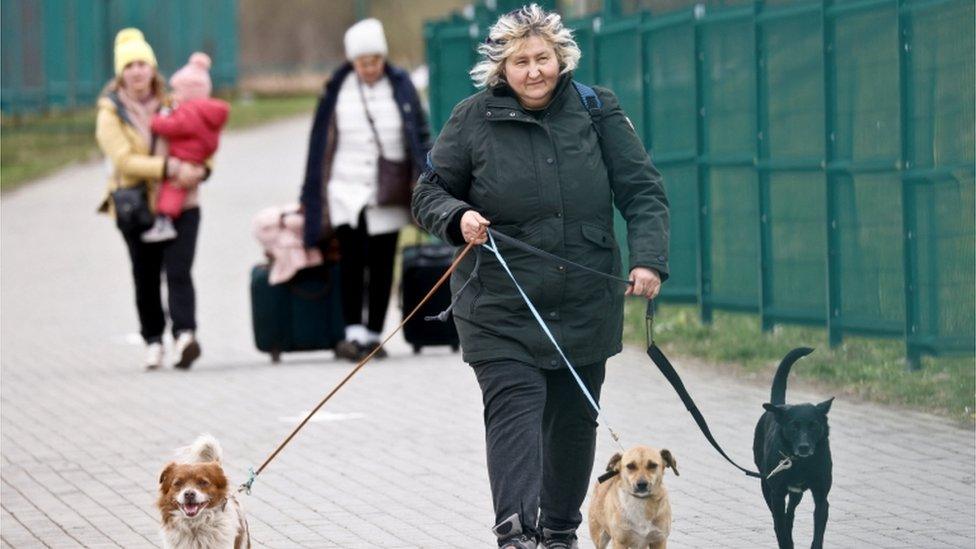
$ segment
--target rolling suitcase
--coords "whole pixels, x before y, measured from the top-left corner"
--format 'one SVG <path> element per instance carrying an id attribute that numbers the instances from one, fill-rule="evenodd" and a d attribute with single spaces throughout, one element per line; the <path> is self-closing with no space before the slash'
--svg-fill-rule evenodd
<path id="1" fill-rule="evenodd" d="M 403 247 L 401 279 L 401 305 L 404 319 L 430 290 L 451 264 L 453 260 L 455 248 L 447 244 L 418 244 Z M 450 286 L 446 281 L 431 298 L 403 328 L 405 339 L 413 348 L 414 353 L 419 353 L 424 346 L 449 346 L 456 352 L 459 348 L 459 341 L 452 315 L 445 322 L 438 320 L 425 321 L 424 317 L 436 315 L 447 308 L 451 301 Z"/>
<path id="2" fill-rule="evenodd" d="M 301 270 L 288 282 L 272 286 L 268 282 L 269 267 L 265 263 L 252 267 L 250 284 L 253 328 L 256 347 L 260 350 L 269 353 L 273 362 L 278 363 L 282 352 L 328 350 L 344 338 L 344 326 L 341 308 L 338 265 L 322 265 Z"/>

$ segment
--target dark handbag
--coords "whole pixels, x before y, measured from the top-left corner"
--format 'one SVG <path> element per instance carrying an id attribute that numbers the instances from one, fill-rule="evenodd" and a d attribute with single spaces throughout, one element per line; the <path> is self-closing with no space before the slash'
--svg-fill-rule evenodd
<path id="1" fill-rule="evenodd" d="M 378 178 L 377 201 L 378 205 L 383 206 L 391 205 L 410 206 L 412 185 L 413 180 L 411 163 L 407 161 L 398 162 L 389 160 L 380 155 L 378 162 Z"/>
<path id="2" fill-rule="evenodd" d="M 150 228 L 154 222 L 154 217 L 149 208 L 146 187 L 143 183 L 135 187 L 119 188 L 111 193 L 111 198 L 115 210 L 116 224 L 120 231 L 127 234 L 142 232 Z"/>
<path id="3" fill-rule="evenodd" d="M 357 83 L 364 110 L 369 124 L 379 149 L 378 166 L 377 204 L 381 206 L 401 206 L 410 207 L 412 186 L 414 182 L 412 166 L 410 160 L 394 161 L 385 158 L 380 138 L 375 126 L 374 121 L 367 107 L 361 84 L 357 77 Z"/>
<path id="4" fill-rule="evenodd" d="M 117 228 L 125 234 L 130 234 L 147 230 L 154 224 L 155 217 L 149 208 L 147 189 L 147 183 L 144 181 L 133 187 L 121 187 L 112 192 L 110 196 L 114 206 Z M 116 107 L 118 115 L 125 123 L 132 125 L 125 107 L 119 98 L 117 93 L 113 92 L 107 96 L 112 100 Z M 153 133 L 150 144 L 150 154 L 154 154 L 157 142 L 156 135 Z"/>

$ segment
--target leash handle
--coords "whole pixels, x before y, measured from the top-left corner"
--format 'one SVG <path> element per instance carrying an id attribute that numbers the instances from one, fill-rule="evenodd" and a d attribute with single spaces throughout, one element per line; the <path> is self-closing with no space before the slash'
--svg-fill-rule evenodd
<path id="1" fill-rule="evenodd" d="M 648 348 L 654 343 L 654 323 L 655 305 L 653 299 L 649 299 L 647 302 L 645 317 L 646 339 Z"/>

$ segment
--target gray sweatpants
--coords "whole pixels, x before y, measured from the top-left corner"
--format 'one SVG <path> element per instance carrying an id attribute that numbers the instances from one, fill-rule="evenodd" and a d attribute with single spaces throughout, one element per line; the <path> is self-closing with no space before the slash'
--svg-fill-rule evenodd
<path id="1" fill-rule="evenodd" d="M 524 532 L 531 535 L 545 528 L 556 530 L 576 529 L 582 521 L 580 507 L 586 495 L 594 459 L 597 416 L 568 369 L 544 370 L 519 361 L 499 360 L 472 364 L 483 394 L 488 470 L 497 525 L 513 514 L 518 514 Z M 575 368 L 597 402 L 605 375 L 605 361 Z"/>

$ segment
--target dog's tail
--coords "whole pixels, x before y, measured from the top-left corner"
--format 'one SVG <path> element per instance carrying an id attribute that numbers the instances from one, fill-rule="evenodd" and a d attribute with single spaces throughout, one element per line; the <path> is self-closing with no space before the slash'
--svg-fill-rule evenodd
<path id="1" fill-rule="evenodd" d="M 787 381 L 793 363 L 799 359 L 813 352 L 812 348 L 801 347 L 790 351 L 783 359 L 779 365 L 773 380 L 770 399 L 770 403 L 774 405 L 780 405 L 785 404 L 785 400 Z"/>
<path id="2" fill-rule="evenodd" d="M 196 463 L 203 463 L 213 461 L 222 462 L 222 450 L 220 445 L 216 438 L 209 434 L 201 434 L 190 446 L 183 449 L 181 453 L 183 454 L 187 462 Z"/>

